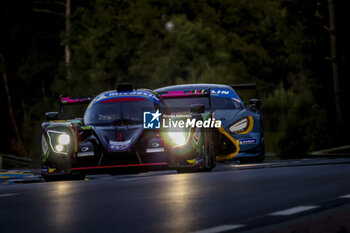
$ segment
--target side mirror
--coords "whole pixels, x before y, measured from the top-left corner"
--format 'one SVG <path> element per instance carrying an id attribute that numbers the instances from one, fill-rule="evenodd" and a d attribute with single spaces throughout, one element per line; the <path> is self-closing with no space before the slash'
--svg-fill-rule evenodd
<path id="1" fill-rule="evenodd" d="M 58 120 L 59 113 L 57 112 L 47 112 L 46 114 L 45 112 L 45 117 L 46 121 L 49 121 Z"/>
<path id="2" fill-rule="evenodd" d="M 202 104 L 192 104 L 190 107 L 190 111 L 194 113 L 204 113 L 205 111 L 205 106 Z"/>
<path id="3" fill-rule="evenodd" d="M 257 99 L 250 99 L 249 102 L 249 106 L 252 107 L 256 108 L 260 108 L 262 104 L 261 100 Z"/>

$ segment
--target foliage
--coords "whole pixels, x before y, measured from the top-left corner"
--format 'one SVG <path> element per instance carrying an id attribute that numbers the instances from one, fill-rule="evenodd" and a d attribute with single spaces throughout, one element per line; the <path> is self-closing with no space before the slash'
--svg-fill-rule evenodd
<path id="1" fill-rule="evenodd" d="M 286 90 L 281 87 L 277 89 L 264 100 L 265 124 L 267 129 L 266 136 L 267 149 L 288 157 L 295 156 L 302 156 L 306 153 L 316 150 L 322 146 L 327 145 L 330 140 L 325 127 L 326 123 L 326 112 L 316 104 L 312 97 L 303 95 L 291 90 Z"/>

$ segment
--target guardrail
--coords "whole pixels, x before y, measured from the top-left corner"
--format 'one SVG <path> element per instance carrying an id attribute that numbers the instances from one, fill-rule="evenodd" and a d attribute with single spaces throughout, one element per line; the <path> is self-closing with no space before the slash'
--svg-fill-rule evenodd
<path id="1" fill-rule="evenodd" d="M 2 154 L 0 152 L 0 169 L 5 168 L 16 168 L 25 167 L 29 167 L 32 161 L 32 159 L 24 157 L 19 157 L 14 155 Z"/>
<path id="2" fill-rule="evenodd" d="M 344 146 L 333 148 L 323 150 L 312 152 L 309 154 L 316 156 L 350 156 L 350 145 L 346 145 L 348 146 Z"/>

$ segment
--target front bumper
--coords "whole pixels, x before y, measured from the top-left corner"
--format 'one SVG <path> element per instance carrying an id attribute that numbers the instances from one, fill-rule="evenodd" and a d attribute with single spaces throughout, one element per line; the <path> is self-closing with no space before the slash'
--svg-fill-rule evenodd
<path id="1" fill-rule="evenodd" d="M 162 170 L 169 169 L 168 164 L 168 158 L 166 153 L 164 152 L 140 154 L 135 152 L 133 153 L 129 152 L 125 153 L 109 153 L 98 155 L 79 157 L 75 154 L 62 156 L 54 153 L 51 153 L 45 164 L 42 165 L 42 175 L 50 175 L 61 174 L 59 175 L 78 173 L 90 174 L 107 173 L 118 170 L 123 171 L 133 170 L 138 171 Z"/>

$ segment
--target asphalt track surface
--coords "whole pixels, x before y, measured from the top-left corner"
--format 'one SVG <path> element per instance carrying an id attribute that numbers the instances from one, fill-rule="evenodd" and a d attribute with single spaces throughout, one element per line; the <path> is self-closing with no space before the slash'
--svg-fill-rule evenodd
<path id="1" fill-rule="evenodd" d="M 111 176 L 107 175 L 90 176 L 84 181 L 62 181 L 58 182 L 0 185 L 0 232 L 48 232 L 52 233 L 109 232 L 184 232 L 206 233 L 227 232 L 270 232 L 274 226 L 287 226 L 290 222 L 310 216 L 331 212 L 341 208 L 350 209 L 350 159 L 320 163 L 316 161 L 307 163 L 297 161 L 287 164 L 280 163 L 257 165 L 234 165 L 230 164 L 220 165 L 212 173 L 199 173 L 177 174 L 173 171 L 151 172 L 134 175 Z"/>

